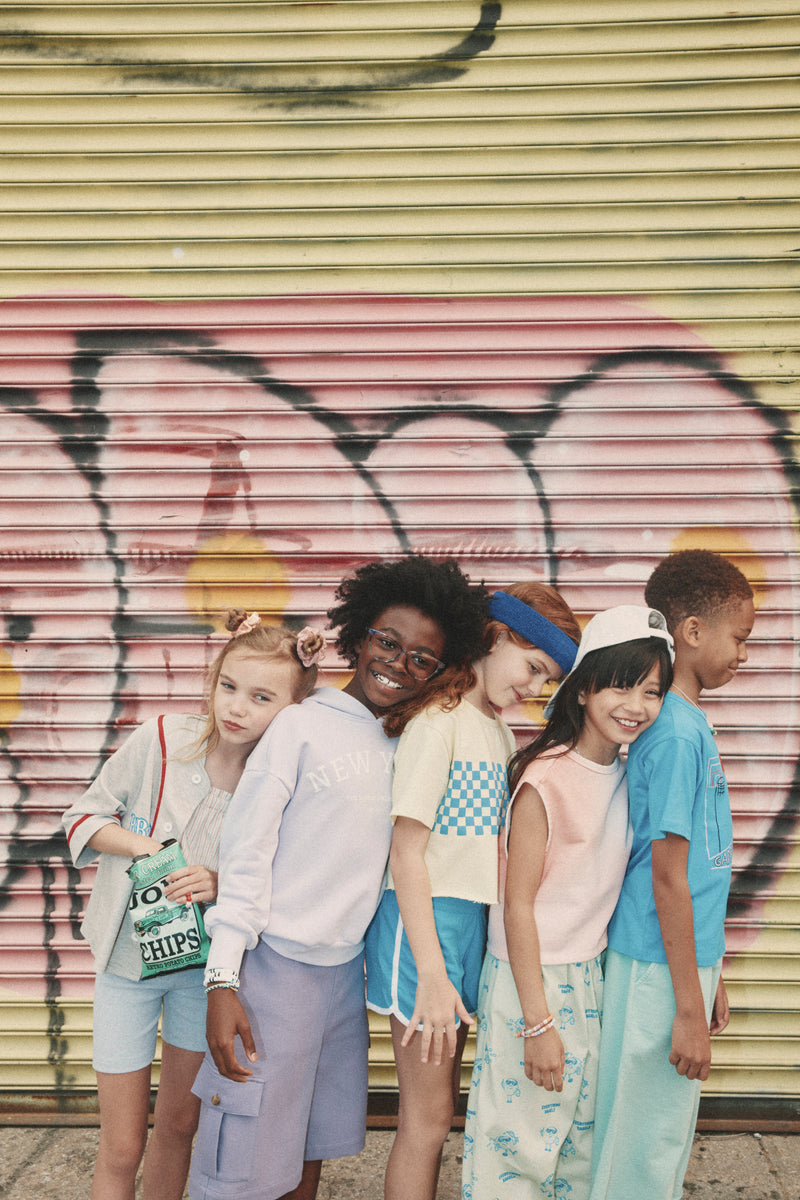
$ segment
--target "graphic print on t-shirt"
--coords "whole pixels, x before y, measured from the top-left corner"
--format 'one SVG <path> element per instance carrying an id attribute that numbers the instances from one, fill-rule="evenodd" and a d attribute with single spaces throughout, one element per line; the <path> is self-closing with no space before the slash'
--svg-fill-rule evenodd
<path id="1" fill-rule="evenodd" d="M 732 860 L 732 824 L 726 779 L 719 758 L 709 759 L 707 769 L 705 795 L 705 818 L 706 846 L 709 860 L 713 869 L 729 867 Z"/>
<path id="2" fill-rule="evenodd" d="M 503 821 L 508 797 L 505 765 L 497 762 L 454 760 L 451 767 L 447 789 L 438 809 L 434 829 L 443 834 L 454 833 L 458 836 L 477 835 L 497 835 Z"/>

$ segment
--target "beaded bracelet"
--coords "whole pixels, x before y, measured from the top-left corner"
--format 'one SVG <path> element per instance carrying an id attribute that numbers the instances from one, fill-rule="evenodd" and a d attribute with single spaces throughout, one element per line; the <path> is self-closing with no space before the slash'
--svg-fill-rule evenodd
<path id="1" fill-rule="evenodd" d="M 238 990 L 240 981 L 238 971 L 229 969 L 228 968 L 206 968 L 204 975 L 204 988 L 206 993 L 218 987 L 224 987 L 234 990 Z"/>
<path id="2" fill-rule="evenodd" d="M 554 1022 L 552 1018 L 540 1026 L 519 1032 L 516 1036 L 524 1038 L 532 1038 L 537 1037 L 546 1032 L 554 1026 Z"/>
<path id="3" fill-rule="evenodd" d="M 552 1014 L 548 1014 L 541 1022 L 529 1028 L 517 1032 L 516 1036 L 519 1038 L 529 1038 L 538 1036 L 542 1034 L 554 1025 L 554 1019 Z"/>
<path id="4" fill-rule="evenodd" d="M 238 991 L 238 984 L 231 982 L 218 982 L 205 985 L 204 990 L 206 995 L 215 990 L 225 989 L 229 990 Z"/>

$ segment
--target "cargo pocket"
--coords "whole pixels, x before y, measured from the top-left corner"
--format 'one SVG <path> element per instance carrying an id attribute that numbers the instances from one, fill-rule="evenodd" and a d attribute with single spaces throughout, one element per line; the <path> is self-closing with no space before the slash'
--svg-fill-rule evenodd
<path id="1" fill-rule="evenodd" d="M 195 1151 L 200 1169 L 207 1178 L 223 1182 L 242 1182 L 251 1178 L 258 1139 L 256 1135 L 257 1119 L 260 1111 L 264 1084 L 258 1081 L 236 1082 L 221 1075 L 212 1062 L 207 1059 L 203 1062 L 191 1091 L 200 1098 L 203 1107 Z"/>

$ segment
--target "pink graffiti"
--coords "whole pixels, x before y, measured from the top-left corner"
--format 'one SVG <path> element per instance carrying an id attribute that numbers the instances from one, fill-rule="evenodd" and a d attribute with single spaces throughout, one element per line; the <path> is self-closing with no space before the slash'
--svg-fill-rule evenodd
<path id="1" fill-rule="evenodd" d="M 216 646 L 215 612 L 228 600 L 272 605 L 275 617 L 322 623 L 338 579 L 358 562 L 411 548 L 455 555 L 472 575 L 494 586 L 529 576 L 557 583 L 579 613 L 639 599 L 651 565 L 676 545 L 701 544 L 734 554 L 758 586 L 760 608 L 750 663 L 731 691 L 710 701 L 735 807 L 737 887 L 730 942 L 735 949 L 753 940 L 762 904 L 780 873 L 786 821 L 792 820 L 800 722 L 792 646 L 796 633 L 795 520 L 783 462 L 789 443 L 780 413 L 766 407 L 696 333 L 637 306 L 605 298 L 474 297 L 446 300 L 393 296 L 313 296 L 172 306 L 92 296 L 21 299 L 4 303 L 0 343 L 6 376 L 1 415 L 9 449 L 4 465 L 3 642 L 18 693 L 4 698 L 2 774 L 12 784 L 2 808 L 7 866 L 3 914 L 17 934 L 8 952 L 14 988 L 57 996 L 88 994 L 91 960 L 75 934 L 77 906 L 89 880 L 71 878 L 55 838 L 59 812 L 128 725 L 156 712 L 197 707 L 205 667 Z M 34 894 L 43 860 L 53 874 L 46 914 Z M 536 714 L 527 709 L 511 714 L 522 736 Z"/>

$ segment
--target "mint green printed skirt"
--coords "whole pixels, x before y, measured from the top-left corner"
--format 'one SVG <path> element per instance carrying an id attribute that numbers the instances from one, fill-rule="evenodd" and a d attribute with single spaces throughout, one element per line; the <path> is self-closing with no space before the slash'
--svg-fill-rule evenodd
<path id="1" fill-rule="evenodd" d="M 480 979 L 477 1018 L 477 1047 L 466 1118 L 462 1188 L 462 1200 L 526 1200 L 540 1196 L 554 1200 L 585 1200 L 589 1197 L 595 1099 L 602 1010 L 603 982 L 602 957 L 582 963 L 543 967 L 546 998 L 564 1047 L 566 1062 L 562 1092 L 549 1092 L 527 1079 L 524 1069 L 524 1041 L 515 1034 L 524 1027 L 519 1000 L 509 963 L 487 954 Z"/>

